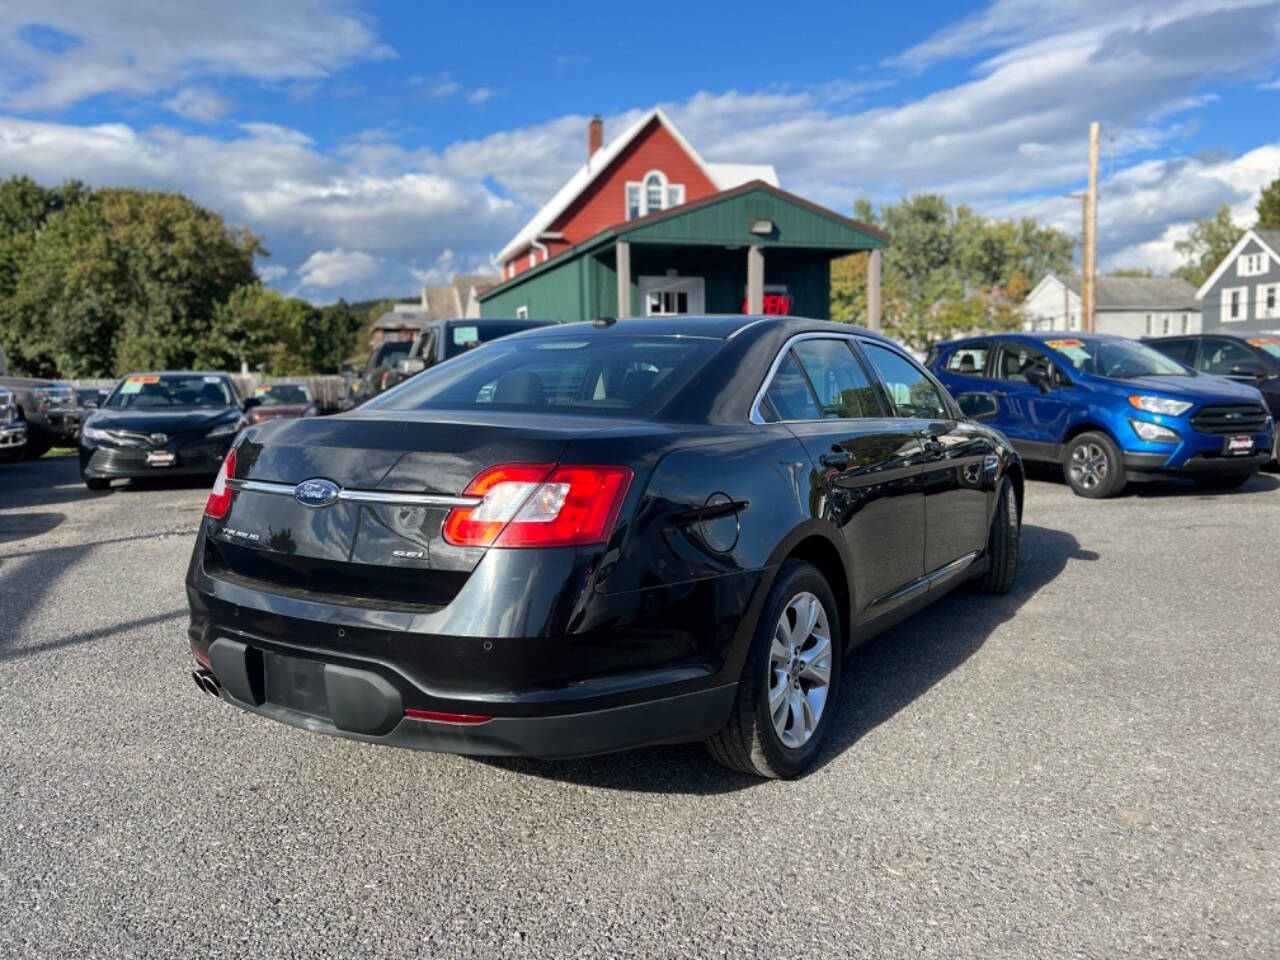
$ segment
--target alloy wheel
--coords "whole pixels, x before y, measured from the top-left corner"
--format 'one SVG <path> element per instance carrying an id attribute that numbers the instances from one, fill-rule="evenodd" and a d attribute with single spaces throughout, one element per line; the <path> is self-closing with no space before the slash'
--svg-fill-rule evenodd
<path id="1" fill-rule="evenodd" d="M 1070 470 L 1072 480 L 1082 489 L 1091 490 L 1104 483 L 1108 475 L 1109 465 L 1106 453 L 1099 444 L 1091 442 L 1078 445 L 1072 452 Z"/>
<path id="2" fill-rule="evenodd" d="M 790 748 L 800 748 L 812 737 L 821 720 L 829 694 L 833 659 L 832 640 L 826 611 L 816 596 L 808 592 L 801 592 L 792 598 L 777 623 L 770 651 L 768 705 L 775 731 L 783 745 Z"/>

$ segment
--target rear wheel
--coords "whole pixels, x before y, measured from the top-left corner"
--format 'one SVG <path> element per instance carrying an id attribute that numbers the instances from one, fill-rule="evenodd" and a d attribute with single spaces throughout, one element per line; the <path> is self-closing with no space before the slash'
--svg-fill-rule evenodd
<path id="1" fill-rule="evenodd" d="M 986 572 L 972 582 L 974 589 L 988 594 L 1006 594 L 1013 588 L 1016 577 L 1020 545 L 1020 525 L 1016 497 L 1012 483 L 1006 476 L 1002 482 L 1000 497 L 990 531 L 986 551 L 989 566 Z"/>
<path id="2" fill-rule="evenodd" d="M 838 609 L 826 578 L 814 567 L 796 559 L 782 565 L 761 615 L 745 662 L 733 711 L 726 727 L 707 741 L 708 750 L 716 760 L 729 767 L 752 775 L 774 778 L 795 776 L 806 769 L 820 751 L 834 711 L 839 687 L 843 640 Z"/>
<path id="3" fill-rule="evenodd" d="M 1118 494 L 1126 484 L 1126 478 L 1118 449 L 1108 436 L 1100 432 L 1086 432 L 1072 439 L 1065 447 L 1063 459 L 1063 472 L 1067 483 L 1076 494 L 1088 498 L 1105 498 Z"/>
<path id="4" fill-rule="evenodd" d="M 1195 478 L 1196 485 L 1202 489 L 1217 491 L 1235 489 L 1252 479 L 1253 473 L 1232 474 L 1216 476 L 1210 476 Z"/>

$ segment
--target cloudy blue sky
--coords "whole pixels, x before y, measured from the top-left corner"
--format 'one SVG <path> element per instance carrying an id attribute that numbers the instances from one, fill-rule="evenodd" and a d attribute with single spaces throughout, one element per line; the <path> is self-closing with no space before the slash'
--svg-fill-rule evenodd
<path id="1" fill-rule="evenodd" d="M 1103 123 L 1102 266 L 1174 267 L 1173 243 L 1192 220 L 1228 203 L 1246 220 L 1261 184 L 1280 174 L 1280 3 L 1243 0 L 867 3 L 772 3 L 525 4 L 361 3 L 336 0 L 219 0 L 218 4 L 122 0 L 6 0 L 0 8 L 0 173 L 180 190 L 264 236 L 271 254 L 259 267 L 274 287 L 318 301 L 412 294 L 419 284 L 485 266 L 493 254 L 584 159 L 586 118 L 600 112 L 609 138 L 643 110 L 660 103 L 708 160 L 774 163 L 784 187 L 843 211 L 860 195 L 882 202 L 927 189 L 996 217 L 1031 214 L 1077 234 L 1079 204 L 1062 196 L 1084 183 L 1088 121 Z"/>

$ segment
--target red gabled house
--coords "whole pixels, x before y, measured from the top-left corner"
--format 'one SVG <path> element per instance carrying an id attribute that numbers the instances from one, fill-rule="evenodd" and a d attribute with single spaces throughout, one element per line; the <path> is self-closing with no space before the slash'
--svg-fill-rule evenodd
<path id="1" fill-rule="evenodd" d="M 707 163 L 659 108 L 652 109 L 606 146 L 603 142 L 603 123 L 597 115 L 588 125 L 588 162 L 539 210 L 494 259 L 505 281 L 542 263 L 610 227 L 705 198 L 755 180 L 778 186 L 777 176 L 772 165 Z"/>

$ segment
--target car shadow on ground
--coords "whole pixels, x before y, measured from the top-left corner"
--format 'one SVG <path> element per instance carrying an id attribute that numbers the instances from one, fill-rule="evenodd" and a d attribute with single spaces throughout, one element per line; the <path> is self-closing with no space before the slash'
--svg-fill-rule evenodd
<path id="1" fill-rule="evenodd" d="M 1264 471 L 1256 474 L 1246 483 L 1237 488 L 1226 490 L 1216 490 L 1198 487 L 1192 479 L 1169 476 L 1129 482 L 1120 497 L 1156 498 L 1161 497 L 1210 497 L 1255 495 L 1280 489 L 1280 477 L 1275 473 Z M 1061 467 L 1054 464 L 1025 462 L 1028 479 L 1058 484 L 1065 489 L 1067 485 Z"/>
<path id="2" fill-rule="evenodd" d="M 78 456 L 72 453 L 44 457 L 37 460 L 0 464 L 0 510 L 18 507 L 27 508 L 79 502 L 119 495 L 162 489 L 209 489 L 214 476 L 157 476 L 116 483 L 107 491 L 89 491 L 80 476 Z"/>
<path id="3" fill-rule="evenodd" d="M 972 656 L 998 626 L 1011 619 L 1025 602 L 1062 572 L 1068 561 L 1095 561 L 1099 554 L 1082 548 L 1074 536 L 1064 531 L 1024 523 L 1018 576 L 1014 590 L 1006 596 L 984 596 L 961 588 L 852 653 L 847 662 L 839 702 L 825 749 L 806 776 L 812 775 L 858 742 L 864 735 L 905 708 Z M 504 758 L 476 758 L 478 762 L 530 775 L 583 785 L 621 790 L 705 795 L 736 791 L 766 782 L 719 766 L 699 744 L 680 744 L 583 759 L 551 761 Z"/>

